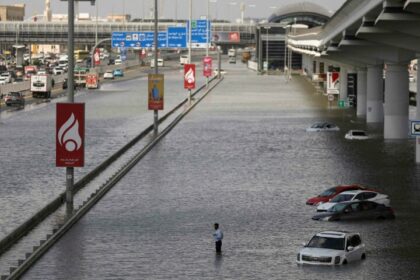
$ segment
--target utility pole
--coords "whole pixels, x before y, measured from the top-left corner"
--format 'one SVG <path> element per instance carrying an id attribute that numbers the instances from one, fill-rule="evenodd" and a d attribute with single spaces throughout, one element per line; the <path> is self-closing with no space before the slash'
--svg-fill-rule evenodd
<path id="1" fill-rule="evenodd" d="M 191 63 L 191 48 L 192 42 L 191 44 L 192 38 L 192 0 L 189 0 L 189 35 L 188 33 L 189 39 L 188 56 L 188 63 Z"/>
<path id="2" fill-rule="evenodd" d="M 154 58 L 155 74 L 157 74 L 159 73 L 158 68 L 158 0 L 155 0 L 155 7 L 154 16 L 155 20 L 154 25 Z M 158 132 L 158 110 L 154 110 L 154 135 L 157 136 Z"/>

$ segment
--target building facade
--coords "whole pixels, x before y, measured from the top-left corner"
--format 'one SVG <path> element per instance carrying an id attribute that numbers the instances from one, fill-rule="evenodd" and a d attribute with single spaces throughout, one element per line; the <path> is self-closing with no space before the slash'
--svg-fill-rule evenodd
<path id="1" fill-rule="evenodd" d="M 11 6 L 5 5 L 0 5 L 0 21 L 23 21 L 25 16 L 25 6 L 24 4 L 21 4 L 17 5 L 9 5 Z"/>

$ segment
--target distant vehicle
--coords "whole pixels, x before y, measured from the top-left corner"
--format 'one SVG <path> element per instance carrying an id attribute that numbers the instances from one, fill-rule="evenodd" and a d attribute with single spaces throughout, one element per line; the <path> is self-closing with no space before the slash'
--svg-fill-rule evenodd
<path id="1" fill-rule="evenodd" d="M 245 63 L 249 60 L 251 59 L 251 52 L 247 50 L 246 50 L 242 52 L 242 62 Z"/>
<path id="2" fill-rule="evenodd" d="M 338 131 L 340 130 L 339 127 L 334 124 L 326 122 L 319 122 L 312 124 L 310 127 L 305 130 L 308 132 L 312 132 L 329 131 Z"/>
<path id="3" fill-rule="evenodd" d="M 222 75 L 223 75 L 227 73 L 226 70 L 222 69 L 220 69 L 221 76 Z M 217 76 L 219 72 L 219 69 L 215 69 L 213 72 L 215 76 Z"/>
<path id="4" fill-rule="evenodd" d="M 6 83 L 11 83 L 13 82 L 13 78 L 11 73 L 9 72 L 3 72 L 0 76 L 0 77 L 5 79 Z"/>
<path id="5" fill-rule="evenodd" d="M 339 194 L 332 199 L 328 202 L 317 205 L 317 212 L 323 212 L 327 211 L 332 207 L 338 203 L 342 202 L 353 201 L 372 201 L 389 206 L 391 201 L 387 195 L 372 191 L 362 190 L 353 190 L 351 191 L 346 191 Z"/>
<path id="6" fill-rule="evenodd" d="M 186 55 L 181 55 L 180 58 L 180 65 L 188 64 L 188 56 Z"/>
<path id="7" fill-rule="evenodd" d="M 20 92 L 9 92 L 11 93 L 7 93 L 4 97 L 4 101 L 6 105 L 6 106 L 10 106 L 15 105 L 24 106 L 25 102 L 23 94 Z"/>
<path id="8" fill-rule="evenodd" d="M 0 76 L 0 85 L 4 85 L 7 84 L 7 78 L 5 77 Z"/>
<path id="9" fill-rule="evenodd" d="M 27 65 L 29 66 L 25 66 L 24 69 L 25 79 L 28 80 L 29 80 L 31 76 L 36 74 L 38 69 L 37 66 L 33 65 Z"/>
<path id="10" fill-rule="evenodd" d="M 86 88 L 91 89 L 95 89 L 99 88 L 99 78 L 97 74 L 95 73 L 88 73 L 86 77 Z"/>
<path id="11" fill-rule="evenodd" d="M 351 262 L 359 260 L 363 260 L 366 258 L 365 245 L 362 241 L 360 234 L 342 231 L 325 231 L 314 235 L 310 241 L 301 249 L 297 255 L 297 264 L 324 265 L 344 265 Z"/>
<path id="12" fill-rule="evenodd" d="M 76 61 L 77 62 L 81 62 L 88 57 L 89 57 L 90 54 L 89 51 L 83 50 L 75 50 L 74 53 L 74 57 Z"/>
<path id="13" fill-rule="evenodd" d="M 307 205 L 316 205 L 327 202 L 331 199 L 335 197 L 337 195 L 345 191 L 356 190 L 367 190 L 367 188 L 363 186 L 355 184 L 356 185 L 341 185 L 330 188 L 326 190 L 319 195 L 315 197 L 309 198 L 306 202 Z"/>
<path id="14" fill-rule="evenodd" d="M 121 65 L 123 63 L 121 59 L 115 59 L 115 63 L 113 64 L 117 65 Z"/>
<path id="15" fill-rule="evenodd" d="M 51 96 L 52 84 L 52 77 L 49 75 L 33 75 L 31 76 L 30 91 L 32 92 L 32 96 L 35 98 L 41 97 L 42 98 L 50 98 Z"/>
<path id="16" fill-rule="evenodd" d="M 108 65 L 114 65 L 115 63 L 115 59 L 111 58 L 109 58 L 108 63 Z"/>
<path id="17" fill-rule="evenodd" d="M 47 71 L 45 70 L 39 70 L 37 74 L 40 75 L 46 75 L 47 73 Z"/>
<path id="18" fill-rule="evenodd" d="M 59 75 L 64 74 L 64 69 L 62 67 L 58 66 L 57 66 L 53 68 L 53 74 L 55 75 Z"/>
<path id="19" fill-rule="evenodd" d="M 114 79 L 113 71 L 109 70 L 110 71 L 105 72 L 103 78 L 106 79 Z"/>
<path id="20" fill-rule="evenodd" d="M 74 82 L 77 87 L 85 87 L 86 85 L 86 80 L 87 74 L 89 70 L 89 69 L 82 67 L 78 67 L 74 69 Z"/>
<path id="21" fill-rule="evenodd" d="M 115 69 L 113 72 L 114 77 L 123 77 L 124 75 L 124 73 L 122 69 Z"/>
<path id="22" fill-rule="evenodd" d="M 228 57 L 236 57 L 236 50 L 233 48 L 232 48 L 228 50 Z"/>
<path id="23" fill-rule="evenodd" d="M 353 201 L 351 202 L 346 202 L 338 203 L 332 207 L 326 212 L 324 212 L 317 214 L 312 217 L 313 220 L 332 221 L 344 220 L 365 219 L 391 219 L 395 218 L 394 212 L 392 208 L 372 201 Z"/>
<path id="24" fill-rule="evenodd" d="M 369 137 L 365 131 L 361 130 L 351 130 L 345 134 L 345 139 L 352 140 L 365 140 L 369 139 Z"/>
<path id="25" fill-rule="evenodd" d="M 230 56 L 228 62 L 231 64 L 236 64 L 236 56 L 232 56 L 231 58 Z"/>
<path id="26" fill-rule="evenodd" d="M 158 67 L 163 67 L 164 65 L 164 60 L 161 58 L 159 58 L 157 59 Z M 152 58 L 150 61 L 150 65 L 153 69 L 155 62 L 156 61 Z"/>

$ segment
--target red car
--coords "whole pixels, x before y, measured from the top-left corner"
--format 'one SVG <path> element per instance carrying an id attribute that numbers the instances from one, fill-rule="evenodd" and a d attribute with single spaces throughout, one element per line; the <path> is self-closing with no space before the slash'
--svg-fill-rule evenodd
<path id="1" fill-rule="evenodd" d="M 309 198 L 306 203 L 308 205 L 317 205 L 322 202 L 322 203 L 327 202 L 334 197 L 342 192 L 352 190 L 367 190 L 367 188 L 363 186 L 356 184 L 352 185 L 341 185 L 327 189 L 319 195 L 315 197 Z"/>

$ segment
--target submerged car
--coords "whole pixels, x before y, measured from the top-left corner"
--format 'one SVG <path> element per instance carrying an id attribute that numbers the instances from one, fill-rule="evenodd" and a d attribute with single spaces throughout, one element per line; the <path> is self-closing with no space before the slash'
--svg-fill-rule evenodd
<path id="1" fill-rule="evenodd" d="M 369 139 L 369 137 L 365 131 L 361 130 L 351 130 L 345 134 L 345 139 L 352 140 L 364 140 Z"/>
<path id="2" fill-rule="evenodd" d="M 105 71 L 103 78 L 106 79 L 114 79 L 114 76 L 113 71 L 107 71 L 106 73 Z"/>
<path id="3" fill-rule="evenodd" d="M 123 77 L 124 75 L 124 73 L 122 69 L 115 69 L 113 72 L 114 77 Z"/>
<path id="4" fill-rule="evenodd" d="M 323 212 L 327 211 L 332 207 L 338 203 L 342 202 L 351 201 L 361 201 L 365 200 L 372 201 L 389 206 L 390 204 L 390 200 L 388 196 L 377 192 L 372 191 L 358 190 L 352 191 L 346 191 L 336 196 L 328 202 L 320 204 L 317 208 L 317 212 Z"/>
<path id="5" fill-rule="evenodd" d="M 342 265 L 359 260 L 363 260 L 366 258 L 365 245 L 362 241 L 359 233 L 353 233 L 342 231 L 326 231 L 315 234 L 312 238 L 299 252 L 297 255 L 297 264 L 324 265 Z"/>
<path id="6" fill-rule="evenodd" d="M 332 221 L 344 220 L 363 219 L 391 219 L 395 218 L 394 212 L 392 208 L 372 201 L 353 201 L 351 202 L 346 202 L 338 203 L 332 207 L 326 212 L 324 212 L 317 214 L 312 217 L 313 220 Z"/>
<path id="7" fill-rule="evenodd" d="M 306 202 L 307 205 L 318 205 L 318 204 L 327 202 L 331 199 L 335 197 L 337 195 L 345 191 L 356 190 L 367 190 L 366 187 L 365 187 L 361 185 L 355 184 L 353 185 L 341 185 L 330 188 L 326 190 L 319 195 L 315 197 L 309 198 Z"/>
<path id="8" fill-rule="evenodd" d="M 307 132 L 311 132 L 328 131 L 338 131 L 340 130 L 339 127 L 334 124 L 326 122 L 319 122 L 313 124 L 308 128 L 306 130 Z"/>

